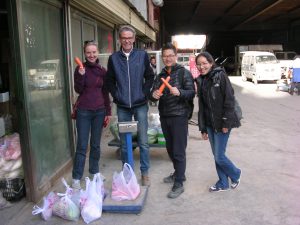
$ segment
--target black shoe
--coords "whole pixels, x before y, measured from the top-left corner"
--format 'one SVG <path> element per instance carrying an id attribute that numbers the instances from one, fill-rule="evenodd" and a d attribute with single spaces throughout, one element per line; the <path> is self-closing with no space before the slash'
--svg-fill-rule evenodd
<path id="1" fill-rule="evenodd" d="M 171 173 L 170 175 L 164 178 L 163 177 L 163 182 L 166 183 L 174 183 L 175 182 L 175 178 L 174 173 Z M 186 177 L 184 175 L 183 181 L 182 179 L 183 182 L 186 181 Z"/>
<path id="2" fill-rule="evenodd" d="M 214 185 L 209 188 L 209 192 L 218 192 L 227 191 L 230 189 L 228 188 L 224 188 L 218 187 L 215 185 Z"/>
<path id="3" fill-rule="evenodd" d="M 168 194 L 167 197 L 170 198 L 176 198 L 184 192 L 184 188 L 182 184 L 175 182 L 171 190 Z"/>

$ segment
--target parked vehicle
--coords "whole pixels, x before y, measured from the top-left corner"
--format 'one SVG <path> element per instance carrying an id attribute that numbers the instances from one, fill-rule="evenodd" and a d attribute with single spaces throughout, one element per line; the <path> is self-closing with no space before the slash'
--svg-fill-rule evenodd
<path id="1" fill-rule="evenodd" d="M 35 88 L 40 89 L 45 89 L 52 88 L 57 89 L 61 88 L 61 84 L 60 75 L 61 77 L 60 70 L 60 66 L 59 59 L 53 59 L 51 60 L 46 60 L 41 62 L 34 77 L 33 84 Z"/>
<path id="2" fill-rule="evenodd" d="M 189 62 L 190 64 L 189 60 L 191 53 L 178 53 L 177 56 L 178 56 L 177 59 L 177 63 L 183 65 L 186 69 L 190 71 L 190 67 Z"/>
<path id="3" fill-rule="evenodd" d="M 242 61 L 241 72 L 242 80 L 246 82 L 248 78 L 252 80 L 254 84 L 258 84 L 259 81 L 268 80 L 272 80 L 276 81 L 281 79 L 281 70 L 280 65 L 274 54 L 269 52 L 255 51 L 248 51 L 244 53 Z"/>
<path id="4" fill-rule="evenodd" d="M 235 46 L 235 62 L 237 66 L 237 75 L 241 75 L 241 66 L 242 58 L 245 52 L 248 51 L 265 51 L 269 52 L 280 51 L 284 50 L 282 44 L 251 44 L 249 45 L 239 45 Z"/>
<path id="5" fill-rule="evenodd" d="M 234 57 L 231 56 L 227 57 L 222 56 L 220 57 L 219 57 L 215 59 L 215 63 L 219 66 L 224 68 L 227 74 L 230 74 L 236 71 L 237 67 L 235 62 Z"/>

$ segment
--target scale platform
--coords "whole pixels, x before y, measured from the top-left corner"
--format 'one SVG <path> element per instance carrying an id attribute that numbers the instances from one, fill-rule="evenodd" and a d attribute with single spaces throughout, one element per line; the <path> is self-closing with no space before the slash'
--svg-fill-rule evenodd
<path id="1" fill-rule="evenodd" d="M 141 186 L 140 189 L 141 191 L 139 196 L 134 200 L 130 200 L 116 201 L 112 199 L 111 198 L 111 194 L 110 194 L 104 199 L 103 204 L 102 210 L 103 212 L 120 213 L 134 214 L 138 214 L 142 211 L 143 207 L 144 207 L 148 192 L 148 187 L 146 186 Z"/>

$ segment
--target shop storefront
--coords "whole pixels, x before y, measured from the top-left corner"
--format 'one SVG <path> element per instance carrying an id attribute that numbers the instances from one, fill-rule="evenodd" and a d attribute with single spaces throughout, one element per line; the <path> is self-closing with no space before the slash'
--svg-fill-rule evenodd
<path id="1" fill-rule="evenodd" d="M 82 44 L 86 40 L 98 40 L 100 52 L 100 62 L 105 67 L 109 55 L 118 48 L 116 30 L 120 24 L 130 24 L 136 28 L 140 45 L 155 41 L 155 31 L 142 19 L 122 0 L 117 0 L 112 3 L 106 3 L 106 1 L 86 1 L 72 0 L 68 1 L 56 0 L 8 0 L 1 4 L 1 11 L 6 12 L 2 14 L 0 42 L 1 50 L 0 67 L 1 81 L 0 86 L 1 92 L 9 92 L 9 100 L 0 103 L 0 112 L 3 116 L 7 115 L 11 116 L 12 131 L 5 130 L 4 134 L 13 133 L 18 133 L 20 137 L 21 154 L 23 175 L 25 181 L 27 200 L 38 201 L 72 165 L 72 158 L 76 136 L 73 122 L 69 117 L 72 102 L 77 98 L 73 88 L 73 73 L 75 66 L 73 60 L 75 56 L 83 58 Z M 118 7 L 121 11 L 112 13 L 114 7 Z"/>

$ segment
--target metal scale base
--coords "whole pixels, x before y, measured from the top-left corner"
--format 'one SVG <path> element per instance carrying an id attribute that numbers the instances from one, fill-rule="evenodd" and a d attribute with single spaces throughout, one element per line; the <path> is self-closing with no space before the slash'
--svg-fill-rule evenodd
<path id="1" fill-rule="evenodd" d="M 148 192 L 148 187 L 144 186 L 140 186 L 140 195 L 134 200 L 130 200 L 116 201 L 111 198 L 111 194 L 110 194 L 104 199 L 102 208 L 103 212 L 120 213 L 135 214 L 139 214 L 142 210 L 145 204 Z M 126 144 L 128 156 L 128 162 L 133 169 L 134 169 L 134 163 L 132 149 L 132 132 L 138 131 L 137 130 L 137 123 L 136 121 L 132 121 L 130 122 L 119 122 L 118 125 L 119 131 L 120 133 L 124 133 L 126 136 Z"/>

